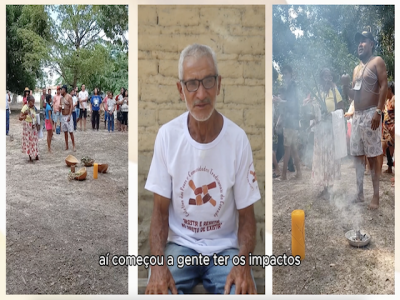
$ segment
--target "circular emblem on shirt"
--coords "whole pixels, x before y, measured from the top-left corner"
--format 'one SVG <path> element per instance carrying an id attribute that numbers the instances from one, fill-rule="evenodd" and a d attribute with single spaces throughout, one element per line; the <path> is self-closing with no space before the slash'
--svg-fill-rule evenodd
<path id="1" fill-rule="evenodd" d="M 257 177 L 254 166 L 253 162 L 252 161 L 248 167 L 247 176 L 248 185 L 249 184 L 252 190 L 258 188 Z"/>

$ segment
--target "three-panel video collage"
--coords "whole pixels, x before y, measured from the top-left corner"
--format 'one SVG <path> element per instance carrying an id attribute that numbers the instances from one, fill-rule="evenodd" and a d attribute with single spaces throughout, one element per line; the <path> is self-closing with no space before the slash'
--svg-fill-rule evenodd
<path id="1" fill-rule="evenodd" d="M 6 137 L 0 148 L 5 158 L 1 188 L 4 192 L 2 228 L 4 296 L 24 299 L 84 295 L 113 298 L 162 294 L 213 295 L 260 295 L 293 299 L 302 295 L 334 295 L 337 299 L 357 295 L 366 299 L 378 294 L 393 300 L 400 264 L 395 257 L 395 5 L 349 4 L 291 4 L 284 1 L 246 3 L 239 1 L 176 3 L 168 1 L 122 1 L 123 4 L 96 3 L 80 4 L 5 4 L 5 79 L 6 99 L 5 103 Z"/>

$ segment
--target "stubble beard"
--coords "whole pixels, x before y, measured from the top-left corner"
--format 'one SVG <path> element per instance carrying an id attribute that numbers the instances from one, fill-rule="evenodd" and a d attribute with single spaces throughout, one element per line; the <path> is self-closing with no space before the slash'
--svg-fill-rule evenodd
<path id="1" fill-rule="evenodd" d="M 195 113 L 193 113 L 188 104 L 186 99 L 186 95 L 184 93 L 185 102 L 187 109 L 192 117 L 197 121 L 200 122 L 204 122 L 208 120 L 209 120 L 212 115 L 214 111 L 215 110 L 214 105 L 211 104 L 211 100 L 210 103 L 212 106 L 212 108 L 209 114 L 204 118 L 200 118 L 195 115 Z"/>

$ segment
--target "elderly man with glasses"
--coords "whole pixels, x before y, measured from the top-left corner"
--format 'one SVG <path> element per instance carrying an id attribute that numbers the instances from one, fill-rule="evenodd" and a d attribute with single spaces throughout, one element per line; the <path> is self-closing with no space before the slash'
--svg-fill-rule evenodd
<path id="1" fill-rule="evenodd" d="M 256 240 L 256 224 L 253 204 L 261 198 L 254 167 L 251 147 L 245 132 L 238 126 L 215 109 L 216 100 L 221 90 L 221 77 L 218 73 L 216 56 L 211 47 L 195 44 L 187 47 L 182 51 L 179 62 L 179 79 L 177 86 L 181 100 L 185 102 L 188 111 L 161 127 L 156 138 L 154 152 L 145 188 L 154 193 L 154 203 L 150 231 L 150 247 L 151 255 L 164 257 L 164 265 L 151 266 L 146 294 L 170 293 L 179 294 L 191 293 L 194 286 L 201 281 L 208 292 L 214 294 L 256 294 L 256 288 L 251 268 L 249 264 L 249 253 L 254 252 Z"/>

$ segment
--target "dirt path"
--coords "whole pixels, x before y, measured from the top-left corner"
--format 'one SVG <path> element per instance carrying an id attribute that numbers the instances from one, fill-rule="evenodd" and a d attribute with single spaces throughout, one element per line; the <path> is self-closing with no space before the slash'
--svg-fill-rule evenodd
<path id="1" fill-rule="evenodd" d="M 104 123 L 99 125 L 101 129 L 97 132 L 93 132 L 88 121 L 86 132 L 75 132 L 77 152 L 64 151 L 64 135 L 55 135 L 52 144 L 54 154 L 47 154 L 46 134 L 39 142 L 40 160 L 33 163 L 28 163 L 28 156 L 21 152 L 21 143 L 22 125 L 18 120 L 18 112 L 11 113 L 10 127 L 14 140 L 7 139 L 7 200 L 7 227 L 6 254 L 7 294 L 128 294 L 128 271 L 127 267 L 99 267 L 99 256 L 108 252 L 112 255 L 128 254 L 128 135 L 116 132 L 110 134 L 104 130 Z M 99 174 L 97 180 L 93 179 L 92 167 L 88 167 L 88 175 L 85 181 L 69 181 L 67 177 L 69 170 L 64 160 L 69 153 L 79 159 L 85 156 L 90 156 L 100 163 L 109 163 L 109 170 L 107 174 Z"/>
<path id="2" fill-rule="evenodd" d="M 394 294 L 394 229 L 394 190 L 390 182 L 391 175 L 386 174 L 381 177 L 380 186 L 380 208 L 376 211 L 370 211 L 366 208 L 372 196 L 372 185 L 370 176 L 365 176 L 364 183 L 365 204 L 348 204 L 349 196 L 356 193 L 355 180 L 355 172 L 352 162 L 347 159 L 342 164 L 342 178 L 335 186 L 335 196 L 329 201 L 317 198 L 319 189 L 310 183 L 311 172 L 305 168 L 303 180 L 297 181 L 293 179 L 286 182 L 274 180 L 273 189 L 273 251 L 274 255 L 291 254 L 291 212 L 296 209 L 304 209 L 306 217 L 305 221 L 306 257 L 298 267 L 273 267 L 273 294 Z M 371 243 L 364 248 L 355 248 L 349 245 L 345 237 L 346 232 L 359 226 L 372 236 Z M 388 168 L 384 162 L 384 169 Z"/>

